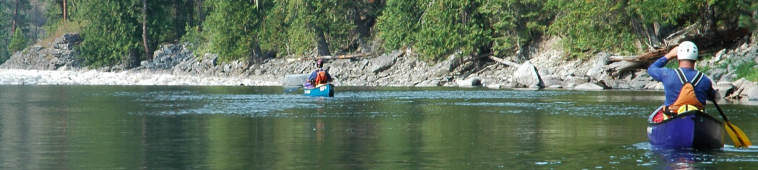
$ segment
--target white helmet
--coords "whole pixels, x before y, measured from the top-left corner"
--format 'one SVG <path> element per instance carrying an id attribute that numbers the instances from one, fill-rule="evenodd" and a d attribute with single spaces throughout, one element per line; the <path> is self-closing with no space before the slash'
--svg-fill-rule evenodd
<path id="1" fill-rule="evenodd" d="M 679 61 L 680 60 L 697 60 L 698 53 L 698 49 L 696 45 L 692 42 L 688 41 L 683 41 L 678 47 L 677 56 Z"/>

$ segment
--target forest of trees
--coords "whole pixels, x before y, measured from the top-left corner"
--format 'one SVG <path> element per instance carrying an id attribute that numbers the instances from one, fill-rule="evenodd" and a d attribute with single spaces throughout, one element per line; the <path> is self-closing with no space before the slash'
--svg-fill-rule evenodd
<path id="1" fill-rule="evenodd" d="M 685 28 L 696 27 L 703 36 L 717 34 L 721 31 L 746 30 L 753 32 L 758 24 L 758 2 L 750 0 L 698 0 L 678 1 L 614 0 L 586 1 L 560 0 L 368 0 L 345 1 L 341 0 L 241 0 L 237 1 L 221 0 L 2 0 L 0 4 L 0 61 L 5 61 L 12 54 L 36 43 L 40 43 L 70 31 L 80 32 L 84 40 L 78 48 L 86 64 L 94 67 L 124 64 L 134 66 L 143 60 L 152 60 L 151 54 L 160 44 L 190 42 L 197 52 L 217 53 L 222 61 L 243 60 L 255 63 L 267 58 L 312 55 L 331 55 L 357 52 L 364 45 L 380 41 L 385 51 L 409 47 L 419 52 L 422 59 L 433 61 L 453 53 L 468 55 L 491 54 L 497 56 L 516 56 L 534 40 L 544 36 L 560 36 L 567 55 L 580 58 L 601 51 L 623 54 L 634 54 L 665 45 L 663 41 L 669 35 Z"/>

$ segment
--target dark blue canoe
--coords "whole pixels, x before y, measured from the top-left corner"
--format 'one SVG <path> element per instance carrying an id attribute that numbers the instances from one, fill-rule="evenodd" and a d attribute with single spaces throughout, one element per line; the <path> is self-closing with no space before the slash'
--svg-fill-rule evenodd
<path id="1" fill-rule="evenodd" d="M 649 124 L 647 131 L 650 144 L 657 149 L 687 149 L 708 150 L 724 148 L 724 127 L 722 122 L 703 112 L 699 111 L 691 111 L 682 113 L 660 122 L 653 122 L 654 115 L 663 107 L 660 107 L 649 116 Z"/>
<path id="2" fill-rule="evenodd" d="M 330 84 L 325 84 L 327 85 L 323 85 L 315 87 L 308 87 L 306 86 L 304 90 L 304 95 L 309 96 L 328 97 L 333 97 L 334 95 L 334 86 Z"/>

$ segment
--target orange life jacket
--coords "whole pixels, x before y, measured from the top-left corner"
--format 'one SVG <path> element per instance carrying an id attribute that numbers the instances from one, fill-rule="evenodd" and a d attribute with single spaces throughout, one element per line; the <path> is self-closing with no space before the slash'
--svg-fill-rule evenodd
<path id="1" fill-rule="evenodd" d="M 702 73 L 698 72 L 692 80 L 687 80 L 681 69 L 675 69 L 680 81 L 683 85 L 681 89 L 677 99 L 672 105 L 668 106 L 666 111 L 671 114 L 674 115 L 678 114 L 681 110 L 681 112 L 692 110 L 697 110 L 704 111 L 704 104 L 699 101 L 696 95 L 694 88 L 700 81 L 703 77 Z"/>
<path id="2" fill-rule="evenodd" d="M 319 70 L 315 79 L 315 85 L 323 84 L 327 84 L 328 83 L 328 79 L 326 75 L 326 72 L 322 70 L 320 70 L 320 72 Z"/>

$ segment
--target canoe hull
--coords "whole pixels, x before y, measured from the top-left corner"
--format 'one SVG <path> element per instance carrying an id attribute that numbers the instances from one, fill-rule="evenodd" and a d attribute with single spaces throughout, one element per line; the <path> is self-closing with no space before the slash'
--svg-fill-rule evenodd
<path id="1" fill-rule="evenodd" d="M 304 95 L 308 96 L 327 97 L 333 97 L 334 95 L 334 86 L 330 84 L 325 85 L 312 88 L 305 88 L 304 91 Z"/>
<path id="2" fill-rule="evenodd" d="M 671 118 L 657 123 L 652 122 L 653 117 L 657 111 L 650 116 L 647 132 L 650 144 L 655 148 L 660 149 L 684 149 L 688 148 L 700 150 L 707 150 L 723 148 L 724 144 L 724 127 L 722 122 L 705 113 L 698 111 L 693 111 L 682 113 Z"/>

